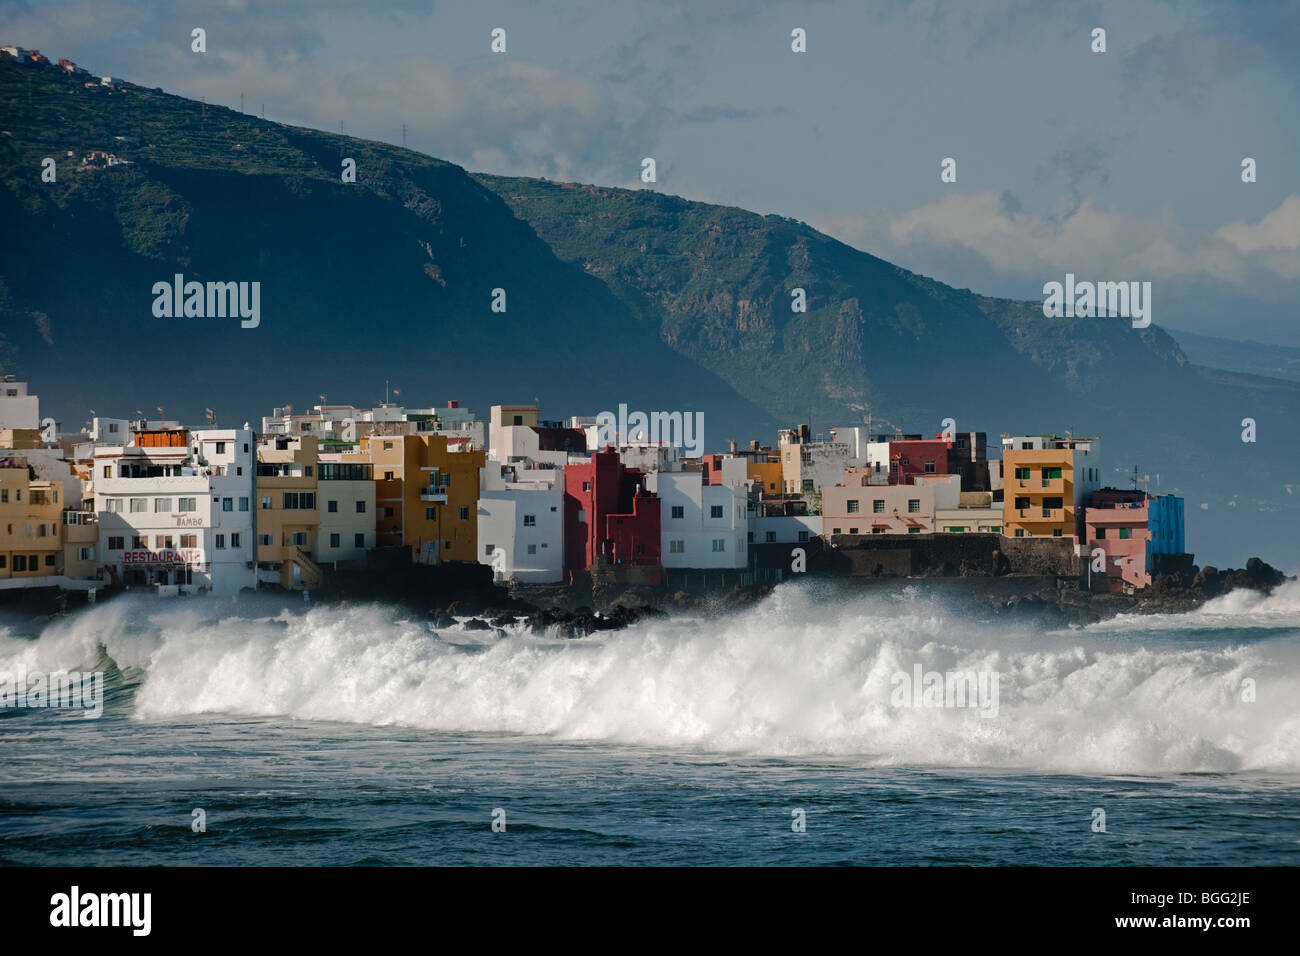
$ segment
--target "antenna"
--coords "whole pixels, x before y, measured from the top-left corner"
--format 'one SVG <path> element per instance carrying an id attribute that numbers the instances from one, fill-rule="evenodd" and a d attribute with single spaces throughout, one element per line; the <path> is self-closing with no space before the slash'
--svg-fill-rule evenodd
<path id="1" fill-rule="evenodd" d="M 404 148 L 406 148 L 407 142 L 407 126 L 404 122 L 401 126 L 402 146 Z"/>

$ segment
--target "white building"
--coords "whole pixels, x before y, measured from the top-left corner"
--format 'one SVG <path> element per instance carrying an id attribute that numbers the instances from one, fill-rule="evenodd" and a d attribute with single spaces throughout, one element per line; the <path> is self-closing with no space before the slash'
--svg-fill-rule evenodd
<path id="1" fill-rule="evenodd" d="M 375 515 L 376 487 L 373 477 L 373 466 L 367 462 L 344 462 L 320 456 L 317 465 L 317 501 L 319 520 L 312 558 L 320 564 L 363 560 L 367 551 L 376 547 L 376 530 Z"/>
<path id="2" fill-rule="evenodd" d="M 749 529 L 747 488 L 744 481 L 745 463 L 743 459 L 723 459 L 723 484 L 704 484 L 701 471 L 657 472 L 647 475 L 646 488 L 661 498 L 661 560 L 663 567 L 672 569 L 745 568 L 749 564 L 748 537 Z M 736 482 L 737 467 L 741 479 Z"/>
<path id="3" fill-rule="evenodd" d="M 557 467 L 529 467 L 525 465 L 505 465 L 489 460 L 481 470 L 477 518 L 479 563 L 493 566 L 496 580 L 533 584 L 559 583 L 564 577 L 564 469 Z"/>
<path id="4" fill-rule="evenodd" d="M 16 381 L 14 376 L 8 374 L 0 384 L 0 429 L 37 429 L 41 427 L 38 396 L 29 394 L 27 383 Z"/>
<path id="5" fill-rule="evenodd" d="M 753 544 L 797 544 L 806 543 L 822 534 L 823 520 L 820 515 L 806 516 L 761 516 L 751 513 L 749 520 L 750 539 Z"/>
<path id="6" fill-rule="evenodd" d="M 95 450 L 93 479 L 99 531 L 98 558 L 106 578 L 128 586 L 179 586 L 187 590 L 207 589 L 228 596 L 256 586 L 254 486 L 256 463 L 253 432 L 247 428 L 194 431 L 179 429 L 133 432 L 129 445 L 102 444 Z"/>
<path id="7" fill-rule="evenodd" d="M 569 427 L 560 422 L 539 421 L 537 406 L 511 406 L 493 405 L 490 410 L 487 458 L 505 464 L 542 464 L 562 467 L 567 464 L 570 456 L 586 456 L 589 450 L 585 433 L 582 429 Z"/>

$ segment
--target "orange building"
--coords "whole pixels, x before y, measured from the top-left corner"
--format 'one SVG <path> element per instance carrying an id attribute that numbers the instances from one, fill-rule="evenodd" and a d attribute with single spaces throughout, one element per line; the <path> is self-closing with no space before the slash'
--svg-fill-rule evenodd
<path id="1" fill-rule="evenodd" d="M 1085 532 L 1083 526 L 1084 508 L 1088 495 L 1100 486 L 1099 441 L 1094 438 L 1077 439 L 1052 436 L 1028 436 L 1004 439 L 1002 465 L 1004 504 L 1003 535 L 1018 537 L 1056 536 L 1082 538 Z"/>
<path id="2" fill-rule="evenodd" d="M 416 435 L 370 436 L 361 439 L 361 454 L 344 455 L 342 459 L 371 462 L 376 489 L 376 542 L 379 547 L 405 546 L 411 549 L 412 559 L 420 563 L 435 564 L 447 561 L 477 562 L 477 508 L 480 470 L 486 461 L 484 451 L 449 451 L 446 435 Z"/>

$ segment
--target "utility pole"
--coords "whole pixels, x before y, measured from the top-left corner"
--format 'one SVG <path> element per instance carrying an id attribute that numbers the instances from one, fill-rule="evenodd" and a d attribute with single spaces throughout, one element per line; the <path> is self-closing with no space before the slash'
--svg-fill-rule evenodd
<path id="1" fill-rule="evenodd" d="M 407 126 L 404 122 L 401 126 L 402 143 L 402 147 L 406 149 L 407 143 Z"/>
<path id="2" fill-rule="evenodd" d="M 244 94 L 241 90 L 241 102 L 240 111 L 242 115 L 244 112 Z"/>

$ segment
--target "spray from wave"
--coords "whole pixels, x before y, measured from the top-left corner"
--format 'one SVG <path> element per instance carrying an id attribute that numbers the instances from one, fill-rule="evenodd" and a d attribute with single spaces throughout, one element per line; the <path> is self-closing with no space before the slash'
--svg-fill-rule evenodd
<path id="1" fill-rule="evenodd" d="M 1155 774 L 1175 772 L 1300 771 L 1300 590 L 1291 584 L 1267 598 L 1230 596 L 1191 614 L 1143 619 L 1103 630 L 1045 631 L 1025 623 L 1007 627 L 969 622 L 959 612 L 910 589 L 892 598 L 853 596 L 802 583 L 784 586 L 755 608 L 720 619 L 648 619 L 626 630 L 577 641 L 544 639 L 519 631 L 485 641 L 458 628 L 438 633 L 383 606 L 326 607 L 259 618 L 225 605 L 121 600 L 53 624 L 36 641 L 0 635 L 0 669 L 79 667 L 106 655 L 135 687 L 130 711 L 137 720 L 165 721 L 215 713 L 403 726 L 449 732 L 499 732 L 748 754 L 853 755 L 873 764 L 1019 768 L 1045 771 Z M 992 719 L 971 708 L 896 706 L 895 675 L 919 668 L 925 672 L 997 673 L 1000 703 Z M 1207 645 L 1205 627 L 1218 628 L 1218 638 Z"/>

